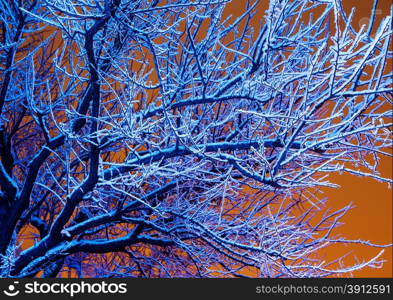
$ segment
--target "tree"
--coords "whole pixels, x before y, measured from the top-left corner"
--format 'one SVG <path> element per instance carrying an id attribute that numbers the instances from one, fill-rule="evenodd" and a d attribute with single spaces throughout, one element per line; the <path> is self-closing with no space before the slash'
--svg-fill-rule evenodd
<path id="1" fill-rule="evenodd" d="M 2 256 L 1 273 L 2 277 L 60 276 L 64 270 L 75 269 L 77 276 L 171 277 L 241 276 L 284 277 L 321 277 L 379 265 L 378 256 L 353 266 L 335 268 L 318 257 L 320 249 L 336 243 L 362 243 L 374 247 L 387 247 L 359 240 L 353 241 L 337 236 L 334 230 L 350 206 L 331 212 L 325 207 L 326 199 L 319 199 L 318 192 L 323 187 L 337 187 L 331 180 L 338 171 L 392 183 L 392 179 L 380 177 L 377 168 L 381 156 L 391 156 L 387 148 L 392 146 L 391 120 L 392 88 L 390 63 L 392 25 L 390 16 L 376 25 L 374 6 L 369 25 L 357 30 L 352 24 L 353 12 L 345 13 L 340 0 L 272 0 L 264 16 L 258 0 L 245 2 L 244 12 L 235 20 L 224 16 L 227 0 L 184 1 L 74 0 L 1 0 L 0 92 L 0 252 Z M 34 243 L 22 251 L 21 244 L 34 237 Z"/>

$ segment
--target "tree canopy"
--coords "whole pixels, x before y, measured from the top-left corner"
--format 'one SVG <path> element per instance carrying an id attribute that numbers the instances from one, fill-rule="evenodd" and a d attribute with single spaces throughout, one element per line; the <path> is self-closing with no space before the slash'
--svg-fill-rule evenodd
<path id="1" fill-rule="evenodd" d="M 352 206 L 348 205 L 337 211 L 327 210 L 330 199 L 322 199 L 317 192 L 322 188 L 336 186 L 334 175 L 342 171 L 392 184 L 392 180 L 377 173 L 380 157 L 392 155 L 387 149 L 392 146 L 392 82 L 391 15 L 377 23 L 374 7 L 368 24 L 359 29 L 353 25 L 354 11 L 343 11 L 341 0 L 270 0 L 267 11 L 261 11 L 262 1 L 244 0 L 243 11 L 235 18 L 227 16 L 224 10 L 230 4 L 228 0 L 136 0 L 0 0 L 0 205 L 0 273 L 2 277 L 60 276 L 65 269 L 73 269 L 78 277 L 222 277 L 245 276 L 278 277 L 322 277 L 379 264 L 380 249 L 363 263 L 338 268 L 318 256 L 320 250 L 336 243 L 360 243 L 379 248 L 386 246 L 359 240 L 347 240 L 335 233 L 340 219 Z M 26 240 L 32 241 L 28 247 L 22 247 Z"/>

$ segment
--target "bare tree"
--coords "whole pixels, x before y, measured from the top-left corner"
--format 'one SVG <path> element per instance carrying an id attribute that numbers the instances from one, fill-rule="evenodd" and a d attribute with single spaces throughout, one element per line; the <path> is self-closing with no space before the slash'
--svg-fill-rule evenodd
<path id="1" fill-rule="evenodd" d="M 222 13 L 229 0 L 153 0 L 1 0 L 0 91 L 0 228 L 1 277 L 60 276 L 61 271 L 74 269 L 78 277 L 175 277 L 246 276 L 251 273 L 263 277 L 319 277 L 348 272 L 367 266 L 378 267 L 380 254 L 356 265 L 337 267 L 319 258 L 321 249 L 337 243 L 361 243 L 374 247 L 386 247 L 359 240 L 347 240 L 337 235 L 335 229 L 351 206 L 329 212 L 327 199 L 319 199 L 318 189 L 337 186 L 331 181 L 339 171 L 391 183 L 393 179 L 380 177 L 377 167 L 382 156 L 392 156 L 386 149 L 392 146 L 391 119 L 392 108 L 391 49 L 392 24 L 390 15 L 377 25 L 373 11 L 370 23 L 358 30 L 352 26 L 353 11 L 346 15 L 339 0 L 271 0 L 268 11 L 261 12 L 259 0 L 245 1 L 243 13 L 235 21 Z M 21 245 L 29 237 L 35 243 L 22 252 Z M 40 234 L 25 234 L 25 229 L 34 227 Z"/>

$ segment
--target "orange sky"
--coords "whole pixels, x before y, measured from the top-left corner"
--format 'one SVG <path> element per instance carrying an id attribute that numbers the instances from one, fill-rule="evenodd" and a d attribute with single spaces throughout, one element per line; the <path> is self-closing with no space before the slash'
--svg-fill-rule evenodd
<path id="1" fill-rule="evenodd" d="M 387 183 L 380 183 L 372 179 L 367 179 L 361 178 L 351 175 L 335 175 L 335 177 L 331 177 L 331 181 L 342 186 L 338 189 L 324 189 L 324 195 L 329 199 L 327 204 L 328 208 L 335 209 L 339 209 L 352 202 L 356 207 L 348 212 L 348 214 L 341 220 L 346 223 L 334 232 L 348 239 L 360 239 L 369 241 L 378 244 L 392 244 L 392 222 L 393 218 L 392 213 L 392 189 L 389 189 Z M 381 250 L 364 246 L 357 246 L 353 245 L 345 246 L 341 244 L 336 246 L 327 248 L 320 254 L 325 256 L 327 260 L 331 260 L 347 253 L 351 254 L 343 261 L 347 266 L 355 262 L 357 257 L 359 262 L 372 258 Z M 349 11 L 355 6 L 355 13 L 353 21 L 356 30 L 363 24 L 367 23 L 373 4 L 373 0 L 343 0 L 344 10 Z M 392 248 L 386 248 L 382 258 L 388 261 L 379 269 L 364 268 L 351 274 L 355 277 L 393 277 L 392 262 Z M 382 17 L 388 15 L 390 7 L 392 4 L 391 0 L 379 0 L 377 8 L 377 16 L 376 22 L 379 23 Z M 234 0 L 228 7 L 225 12 L 234 16 L 241 14 L 244 10 L 245 5 L 245 1 L 238 0 Z M 384 158 L 381 161 L 379 170 L 383 176 L 393 178 L 392 163 L 392 159 Z M 261 1 L 256 18 L 261 19 L 265 15 L 265 11 L 268 6 L 269 1 Z"/>
<path id="2" fill-rule="evenodd" d="M 327 206 L 332 209 L 339 209 L 352 202 L 356 207 L 349 212 L 342 220 L 346 223 L 334 232 L 348 239 L 363 239 L 378 244 L 387 244 L 392 243 L 392 189 L 388 189 L 387 183 L 380 183 L 374 180 L 370 179 L 359 178 L 351 175 L 337 175 L 330 180 L 342 187 L 338 189 L 324 189 L 324 196 L 329 198 Z M 352 252 L 344 261 L 347 266 L 354 262 L 355 256 L 361 261 L 372 257 L 378 253 L 380 249 L 376 249 L 364 246 L 351 246 L 337 245 L 338 246 L 327 248 L 321 255 L 325 256 L 327 260 L 331 260 L 352 251 Z M 387 260 L 382 269 L 372 269 L 368 268 L 352 273 L 356 277 L 393 277 L 392 264 L 392 248 L 386 248 L 383 258 Z M 356 12 L 354 20 L 355 28 L 360 25 L 366 22 L 372 6 L 373 0 L 344 0 L 344 6 L 346 10 L 351 9 L 352 5 L 356 7 Z M 229 6 L 225 13 L 236 15 L 241 14 L 244 10 L 244 1 L 240 0 L 234 0 Z M 381 159 L 380 169 L 381 175 L 392 178 L 392 159 Z M 388 14 L 389 7 L 391 4 L 391 0 L 379 0 L 377 22 L 384 15 Z M 256 15 L 256 20 L 263 18 L 269 1 L 262 1 L 258 7 L 260 18 Z M 28 240 L 24 247 L 31 246 L 32 242 Z"/>

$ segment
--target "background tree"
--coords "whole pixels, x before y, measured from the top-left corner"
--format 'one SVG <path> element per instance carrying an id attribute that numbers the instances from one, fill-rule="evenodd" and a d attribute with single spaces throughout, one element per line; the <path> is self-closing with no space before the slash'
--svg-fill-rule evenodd
<path id="1" fill-rule="evenodd" d="M 361 243 L 374 247 L 382 247 L 369 242 L 346 240 L 333 232 L 350 206 L 322 214 L 326 200 L 317 198 L 320 187 L 336 187 L 327 179 L 330 174 L 346 172 L 391 183 L 392 179 L 380 177 L 377 168 L 381 156 L 392 156 L 385 150 L 392 145 L 391 122 L 392 89 L 391 72 L 391 16 L 387 17 L 378 25 L 375 21 L 375 5 L 369 25 L 357 31 L 352 25 L 353 11 L 347 15 L 338 0 L 311 1 L 295 0 L 273 0 L 265 14 L 258 10 L 259 1 L 245 1 L 244 13 L 235 21 L 223 16 L 226 0 L 205 1 L 49 0 L 1 0 L 0 174 L 0 252 L 2 256 L 1 273 L 3 277 L 60 276 L 62 270 L 75 269 L 77 276 L 176 277 L 236 276 L 293 277 L 325 276 L 349 272 L 367 266 L 378 267 L 381 252 L 366 262 L 337 268 L 319 258 L 320 249 L 336 243 Z M 34 236 L 34 245 L 21 252 L 21 242 Z M 39 234 L 25 237 L 23 229 L 34 226 Z"/>

